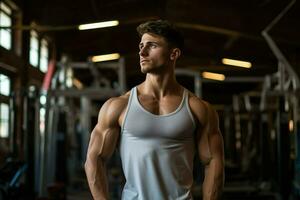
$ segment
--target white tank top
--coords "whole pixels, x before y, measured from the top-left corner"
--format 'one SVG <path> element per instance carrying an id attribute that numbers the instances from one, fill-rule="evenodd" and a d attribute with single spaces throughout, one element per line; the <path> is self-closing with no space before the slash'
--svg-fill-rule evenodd
<path id="1" fill-rule="evenodd" d="M 138 99 L 136 86 L 131 91 L 127 108 L 122 126 L 120 140 L 120 154 L 124 173 L 126 181 L 122 194 L 122 200 L 183 200 L 192 199 L 191 189 L 193 182 L 193 162 L 195 151 L 195 131 L 196 127 L 195 122 L 190 110 L 188 102 L 188 92 L 184 89 L 183 97 L 179 107 L 174 112 L 164 115 L 155 115 L 143 108 Z"/>

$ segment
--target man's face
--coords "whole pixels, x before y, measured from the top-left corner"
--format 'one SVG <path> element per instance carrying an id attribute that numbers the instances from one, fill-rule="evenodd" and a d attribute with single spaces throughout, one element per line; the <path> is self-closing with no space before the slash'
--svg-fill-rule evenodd
<path id="1" fill-rule="evenodd" d="M 170 48 L 169 48 L 167 43 L 163 37 L 154 34 L 150 34 L 146 33 L 142 36 L 139 46 L 140 52 L 139 51 L 140 59 L 141 72 L 146 73 L 153 72 L 161 70 L 167 66 L 170 61 Z"/>

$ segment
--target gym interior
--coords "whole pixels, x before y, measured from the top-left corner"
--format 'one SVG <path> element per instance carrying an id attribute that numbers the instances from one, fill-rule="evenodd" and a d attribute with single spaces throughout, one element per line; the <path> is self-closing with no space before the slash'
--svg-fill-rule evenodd
<path id="1" fill-rule="evenodd" d="M 183 54 L 177 63 L 176 76 L 178 82 L 204 100 L 210 102 L 218 113 L 221 132 L 224 140 L 225 158 L 225 181 L 222 200 L 291 200 L 300 198 L 300 84 L 299 80 L 300 68 L 300 2 L 296 0 L 281 1 L 271 0 L 238 1 L 234 0 L 225 1 L 127 0 L 75 0 L 56 1 L 44 0 L 0 0 L 0 200 L 10 200 L 35 199 L 39 200 L 62 199 L 75 200 L 92 199 L 84 170 L 85 159 L 91 131 L 97 122 L 98 113 L 102 105 L 107 99 L 124 94 L 146 78 L 140 71 L 138 50 L 139 38 L 135 27 L 148 20 L 165 19 L 175 24 L 185 37 L 185 46 Z M 107 174 L 111 199 L 120 199 L 124 182 L 118 148 L 107 163 Z M 203 164 L 195 156 L 193 193 L 194 199 L 202 199 Z"/>

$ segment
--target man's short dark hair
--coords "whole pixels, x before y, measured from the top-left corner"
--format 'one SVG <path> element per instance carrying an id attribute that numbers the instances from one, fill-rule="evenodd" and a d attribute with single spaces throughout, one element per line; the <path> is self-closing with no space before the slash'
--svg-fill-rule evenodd
<path id="1" fill-rule="evenodd" d="M 177 29 L 174 25 L 169 22 L 165 20 L 156 20 L 154 21 L 150 21 L 140 24 L 137 28 L 137 33 L 138 31 L 140 37 L 142 37 L 143 34 L 147 33 L 151 33 L 164 37 L 169 44 L 173 47 L 178 47 L 182 52 L 184 45 L 184 39 L 182 35 Z"/>

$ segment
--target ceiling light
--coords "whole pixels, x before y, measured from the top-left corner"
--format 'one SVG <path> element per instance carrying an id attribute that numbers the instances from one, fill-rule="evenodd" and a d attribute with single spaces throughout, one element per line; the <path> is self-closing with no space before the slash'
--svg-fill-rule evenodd
<path id="1" fill-rule="evenodd" d="M 221 81 L 225 80 L 225 76 L 222 74 L 207 72 L 203 72 L 202 75 L 203 78 L 217 80 Z"/>
<path id="2" fill-rule="evenodd" d="M 222 61 L 223 64 L 228 65 L 236 66 L 238 67 L 251 68 L 252 64 L 249 62 L 237 60 L 225 58 L 223 58 Z"/>
<path id="3" fill-rule="evenodd" d="M 78 28 L 80 30 L 85 30 L 92 29 L 103 28 L 107 27 L 116 26 L 120 23 L 119 22 L 118 20 L 113 20 L 115 21 L 108 21 L 95 23 L 85 24 L 79 25 Z"/>
<path id="4" fill-rule="evenodd" d="M 91 58 L 92 62 L 99 62 L 112 60 L 116 60 L 120 58 L 120 54 L 118 53 L 112 53 L 114 54 L 109 54 L 94 56 Z"/>

